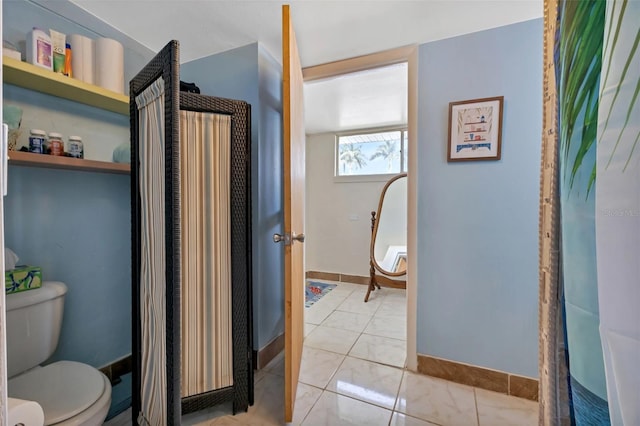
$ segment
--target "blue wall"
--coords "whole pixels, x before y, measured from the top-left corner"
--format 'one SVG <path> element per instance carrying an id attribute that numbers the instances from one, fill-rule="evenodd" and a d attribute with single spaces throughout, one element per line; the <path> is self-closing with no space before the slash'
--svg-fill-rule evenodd
<path id="1" fill-rule="evenodd" d="M 131 353 L 131 289 L 129 176 L 76 171 L 55 170 L 17 166 L 10 166 L 8 194 L 5 200 L 5 243 L 20 256 L 21 263 L 42 266 L 44 280 L 60 280 L 68 285 L 60 344 L 51 360 L 74 360 L 100 367 Z"/>
<path id="2" fill-rule="evenodd" d="M 63 281 L 68 285 L 62 331 L 58 347 L 51 360 L 76 360 L 99 368 L 131 354 L 130 176 L 10 166 L 9 171 L 9 193 L 5 200 L 5 245 L 18 253 L 22 262 L 42 266 L 43 278 Z M 20 145 L 26 145 L 29 129 L 34 127 L 62 133 L 66 137 L 74 133 L 83 137 L 86 159 L 110 161 L 113 148 L 129 139 L 129 117 L 4 84 L 4 104 L 17 105 L 24 110 Z M 19 45 L 31 27 L 52 28 L 68 34 L 80 34 L 91 37 L 108 37 L 120 41 L 124 45 L 125 77 L 127 83 L 153 56 L 153 52 L 69 1 L 46 2 L 46 9 L 31 0 L 3 1 L 2 38 Z M 131 394 L 130 375 L 113 388 L 111 415 L 127 407 Z"/>
<path id="3" fill-rule="evenodd" d="M 419 353 L 537 378 L 538 352 L 538 211 L 542 109 L 542 20 L 538 19 L 425 44 L 419 47 L 418 164 L 418 273 L 417 349 Z M 448 102 L 504 95 L 502 159 L 498 161 L 447 163 Z"/>
<path id="4" fill-rule="evenodd" d="M 128 93 L 128 83 L 131 79 L 154 55 L 148 48 L 68 0 L 49 1 L 45 0 L 11 0 L 2 2 L 3 14 L 2 31 L 3 39 L 22 48 L 24 53 L 24 41 L 27 33 L 35 26 L 46 30 L 50 28 L 66 34 L 78 34 L 93 38 L 106 37 L 114 39 L 123 44 L 124 50 L 124 59 L 125 93 Z M 37 4 L 37 2 L 45 4 L 46 8 Z"/>
<path id="5" fill-rule="evenodd" d="M 258 42 L 249 45 L 199 59 L 181 65 L 181 80 L 197 83 L 203 94 L 242 100 L 251 104 L 252 168 L 253 281 L 254 349 L 261 349 L 284 331 L 283 247 L 272 242 L 273 233 L 282 231 L 282 194 L 281 77 L 281 66 Z"/>
<path id="6" fill-rule="evenodd" d="M 272 237 L 274 233 L 284 232 L 283 190 L 282 93 L 282 65 L 265 49 L 260 44 L 258 50 L 259 84 L 258 122 L 251 124 L 258 128 L 259 137 L 258 144 L 254 148 L 254 163 L 252 169 L 255 184 L 253 192 L 253 199 L 255 216 L 254 227 L 254 286 L 258 287 L 258 296 L 254 301 L 254 307 L 259 303 L 258 342 L 257 349 L 261 349 L 275 338 L 284 333 L 284 246 L 273 242 Z"/>

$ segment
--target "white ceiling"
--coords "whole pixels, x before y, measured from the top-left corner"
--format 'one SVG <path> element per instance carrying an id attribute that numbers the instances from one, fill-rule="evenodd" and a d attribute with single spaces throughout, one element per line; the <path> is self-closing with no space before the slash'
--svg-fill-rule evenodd
<path id="1" fill-rule="evenodd" d="M 403 63 L 385 67 L 348 74 L 333 78 L 305 83 L 304 89 L 305 105 L 305 123 L 307 134 L 318 133 L 407 124 L 408 89 L 407 64 Z"/>
<path id="2" fill-rule="evenodd" d="M 408 45 L 422 43 L 541 17 L 543 10 L 542 0 L 386 0 L 368 1 L 296 0 L 288 2 L 268 0 L 70 0 L 79 6 L 154 51 L 158 51 L 172 38 L 180 41 L 182 63 L 259 41 L 278 60 L 281 55 L 281 4 L 290 4 L 302 65 L 306 67 L 373 53 Z M 406 122 L 406 110 L 391 111 L 401 101 L 394 89 L 404 87 L 406 100 L 406 74 L 402 82 L 393 80 L 400 70 L 396 69 L 386 76 L 394 81 L 382 81 L 386 71 L 367 73 L 354 77 L 334 79 L 329 82 L 309 83 L 305 91 L 307 110 L 306 117 L 307 127 L 314 132 L 380 125 L 395 122 L 399 117 Z M 385 120 L 365 123 L 367 117 Z"/>

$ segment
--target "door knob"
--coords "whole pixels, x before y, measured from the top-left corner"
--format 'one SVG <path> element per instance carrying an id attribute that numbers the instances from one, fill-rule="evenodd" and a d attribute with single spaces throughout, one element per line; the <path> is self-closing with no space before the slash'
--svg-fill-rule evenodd
<path id="1" fill-rule="evenodd" d="M 302 243 L 305 241 L 305 235 L 303 234 L 294 234 L 296 233 L 288 234 L 290 233 L 280 234 L 276 233 L 274 234 L 273 235 L 273 239 L 274 243 L 284 242 L 285 245 L 291 245 L 292 241 L 294 240 L 299 242 Z"/>

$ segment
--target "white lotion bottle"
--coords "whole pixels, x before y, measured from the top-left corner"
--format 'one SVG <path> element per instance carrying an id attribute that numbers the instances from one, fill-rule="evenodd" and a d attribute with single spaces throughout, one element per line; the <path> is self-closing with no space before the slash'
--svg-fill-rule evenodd
<path id="1" fill-rule="evenodd" d="M 50 36 L 44 31 L 35 27 L 27 34 L 26 43 L 26 54 L 27 62 L 32 64 L 49 70 L 53 70 L 53 48 Z"/>

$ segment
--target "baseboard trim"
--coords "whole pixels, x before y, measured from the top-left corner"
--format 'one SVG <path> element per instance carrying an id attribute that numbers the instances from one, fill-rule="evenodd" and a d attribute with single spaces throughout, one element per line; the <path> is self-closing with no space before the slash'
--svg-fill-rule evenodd
<path id="1" fill-rule="evenodd" d="M 370 276 L 362 276 L 329 272 L 313 271 L 306 271 L 306 279 L 318 279 L 355 284 L 369 285 L 371 279 Z M 379 285 L 386 287 L 402 289 L 406 289 L 406 281 L 392 279 L 382 275 L 376 275 L 376 279 Z"/>
<path id="2" fill-rule="evenodd" d="M 370 277 L 366 276 L 361 276 L 345 274 L 328 272 L 314 271 L 306 271 L 306 279 L 319 279 L 339 282 L 343 282 L 355 284 L 368 285 L 369 283 Z"/>
<path id="3" fill-rule="evenodd" d="M 418 372 L 427 375 L 458 383 L 531 400 L 538 401 L 538 380 L 527 377 L 515 375 L 505 372 L 476 366 L 439 358 L 427 355 L 418 354 Z"/>
<path id="4" fill-rule="evenodd" d="M 350 275 L 344 274 L 340 274 L 340 281 L 343 282 L 351 283 L 356 284 L 368 285 L 371 277 L 365 276 Z"/>
<path id="5" fill-rule="evenodd" d="M 318 279 L 334 281 L 340 281 L 340 274 L 338 273 L 323 272 L 317 271 L 307 271 L 306 274 L 306 278 L 309 279 Z"/>
<path id="6" fill-rule="evenodd" d="M 118 384 L 121 380 L 121 376 L 132 372 L 132 355 L 130 354 L 107 365 L 98 369 L 108 378 L 112 385 Z"/>
<path id="7" fill-rule="evenodd" d="M 283 333 L 273 339 L 266 345 L 261 349 L 257 351 L 255 349 L 253 352 L 253 364 L 257 370 L 262 369 L 272 361 L 278 354 L 284 350 L 285 344 L 284 333 Z"/>

